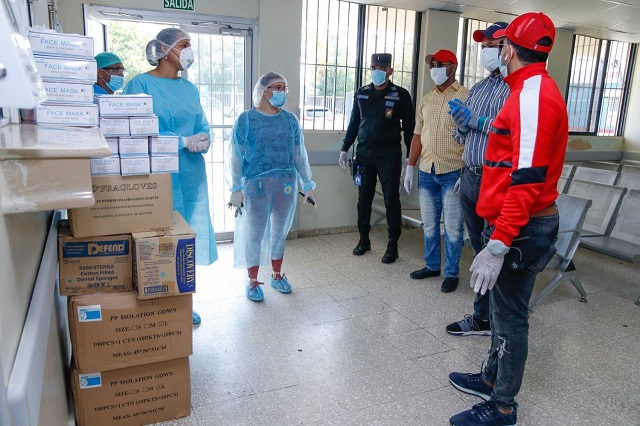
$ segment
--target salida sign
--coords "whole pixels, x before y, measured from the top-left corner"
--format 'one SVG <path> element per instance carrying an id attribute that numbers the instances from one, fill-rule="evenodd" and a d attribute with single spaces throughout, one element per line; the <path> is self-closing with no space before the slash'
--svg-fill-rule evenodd
<path id="1" fill-rule="evenodd" d="M 185 10 L 189 10 L 194 11 L 194 6 L 195 0 L 163 0 L 164 8 L 167 9 Z"/>

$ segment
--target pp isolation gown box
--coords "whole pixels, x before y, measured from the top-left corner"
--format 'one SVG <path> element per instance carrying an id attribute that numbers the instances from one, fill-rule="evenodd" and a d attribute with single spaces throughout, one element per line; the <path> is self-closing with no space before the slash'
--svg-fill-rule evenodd
<path id="1" fill-rule="evenodd" d="M 71 229 L 75 237 L 81 237 L 107 235 L 170 229 L 173 221 L 172 178 L 170 174 L 150 174 L 137 176 L 92 176 L 92 188 L 95 201 L 95 205 L 91 207 L 68 210 Z"/>
<path id="2" fill-rule="evenodd" d="M 69 326 L 74 360 L 78 371 L 85 373 L 99 371 L 105 371 L 190 356 L 192 352 L 192 295 L 188 295 L 147 300 L 139 300 L 134 292 L 115 293 L 74 296 L 70 297 L 68 303 Z"/>
<path id="3" fill-rule="evenodd" d="M 196 270 L 195 233 L 179 213 L 174 211 L 174 219 L 172 227 L 168 230 L 164 231 L 137 233 L 132 233 L 133 245 L 133 262 L 134 284 L 138 298 L 143 299 L 180 295 L 195 292 L 196 288 L 195 274 Z"/>
<path id="4" fill-rule="evenodd" d="M 87 373 L 81 373 L 72 366 L 71 379 L 76 420 L 79 426 L 105 426 L 109 425 L 136 426 L 168 421 L 190 415 L 191 403 L 191 392 L 189 359 L 185 358 L 102 372 L 98 370 Z"/>

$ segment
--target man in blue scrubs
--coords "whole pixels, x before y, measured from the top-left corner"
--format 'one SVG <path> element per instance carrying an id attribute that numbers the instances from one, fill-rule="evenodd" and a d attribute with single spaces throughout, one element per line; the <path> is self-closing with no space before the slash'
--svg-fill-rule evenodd
<path id="1" fill-rule="evenodd" d="M 125 69 L 121 60 L 118 56 L 110 52 L 104 52 L 95 56 L 97 67 L 97 81 L 94 85 L 94 95 L 101 95 L 112 94 L 115 92 L 122 89 L 124 82 Z"/>

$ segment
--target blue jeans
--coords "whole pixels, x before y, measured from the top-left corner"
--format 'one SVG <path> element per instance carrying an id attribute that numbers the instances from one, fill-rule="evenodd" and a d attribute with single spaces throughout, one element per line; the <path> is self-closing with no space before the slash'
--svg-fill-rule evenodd
<path id="1" fill-rule="evenodd" d="M 459 261 L 461 257 L 463 242 L 463 225 L 459 197 L 452 189 L 460 176 L 461 170 L 436 175 L 433 165 L 430 174 L 419 170 L 419 178 L 418 182 L 421 217 L 424 227 L 425 262 L 429 270 L 441 270 L 441 252 L 440 221 L 444 209 L 445 243 L 445 259 L 444 276 L 454 278 L 459 276 Z"/>
<path id="2" fill-rule="evenodd" d="M 558 215 L 533 218 L 520 230 L 520 234 L 514 239 L 505 258 L 504 263 L 495 286 L 490 292 L 491 347 L 483 371 L 483 378 L 494 386 L 491 398 L 498 406 L 505 408 L 514 406 L 514 400 L 520 389 L 528 352 L 528 306 L 537 273 L 543 270 L 555 252 L 554 242 L 557 238 L 559 223 Z M 483 241 L 488 242 L 493 228 L 486 228 L 482 235 Z"/>
<path id="3" fill-rule="evenodd" d="M 484 229 L 485 220 L 476 213 L 476 206 L 478 201 L 481 181 L 481 174 L 478 173 L 482 168 L 463 168 L 460 186 L 460 203 L 464 220 L 474 254 L 479 253 L 482 248 L 482 244 L 481 235 Z M 473 317 L 477 319 L 485 321 L 489 320 L 489 291 L 483 295 L 477 293 L 474 300 L 474 310 Z"/>

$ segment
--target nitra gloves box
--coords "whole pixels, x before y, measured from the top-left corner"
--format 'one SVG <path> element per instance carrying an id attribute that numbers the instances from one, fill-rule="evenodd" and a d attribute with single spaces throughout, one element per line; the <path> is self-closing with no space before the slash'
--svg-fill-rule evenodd
<path id="1" fill-rule="evenodd" d="M 68 210 L 71 229 L 75 237 L 84 237 L 169 229 L 172 223 L 172 178 L 170 174 L 149 175 L 134 176 L 92 176 L 92 188 L 95 201 L 95 205 L 91 207 Z"/>
<path id="2" fill-rule="evenodd" d="M 71 374 L 71 379 L 77 425 L 103 426 L 110 425 L 129 426 L 158 423 L 190 415 L 191 399 L 190 370 L 188 357 L 173 360 L 102 372 L 81 373 L 73 367 Z"/>
<path id="3" fill-rule="evenodd" d="M 134 292 L 115 293 L 75 296 L 69 297 L 68 308 L 69 324 L 74 361 L 79 372 L 105 371 L 190 356 L 192 352 L 192 296 L 188 295 L 148 300 L 138 300 Z"/>
<path id="4" fill-rule="evenodd" d="M 98 293 L 107 293 L 132 290 L 132 276 L 131 235 L 125 234 L 95 237 L 77 238 L 72 236 L 70 229 L 66 228 L 61 228 L 58 235 L 59 277 L 59 286 L 60 294 L 64 296 Z"/>
<path id="5" fill-rule="evenodd" d="M 161 232 L 155 232 L 133 233 L 133 263 L 134 285 L 138 298 L 144 299 L 178 295 L 195 292 L 196 281 L 195 276 L 196 269 L 195 244 L 195 233 L 181 215 L 174 211 L 174 218 L 173 225 L 169 230 Z"/>

